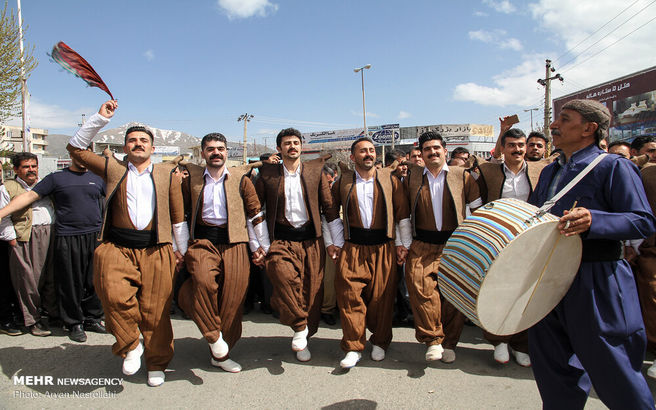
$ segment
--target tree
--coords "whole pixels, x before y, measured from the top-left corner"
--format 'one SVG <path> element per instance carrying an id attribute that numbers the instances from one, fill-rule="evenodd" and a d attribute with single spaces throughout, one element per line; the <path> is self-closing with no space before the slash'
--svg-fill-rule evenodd
<path id="1" fill-rule="evenodd" d="M 17 17 L 13 11 L 9 11 L 6 1 L 0 17 L 0 124 L 4 123 L 10 118 L 20 114 L 21 76 L 24 75 L 26 79 L 38 64 L 33 55 L 34 48 L 29 49 L 24 49 L 21 60 L 20 43 L 20 34 Z"/>

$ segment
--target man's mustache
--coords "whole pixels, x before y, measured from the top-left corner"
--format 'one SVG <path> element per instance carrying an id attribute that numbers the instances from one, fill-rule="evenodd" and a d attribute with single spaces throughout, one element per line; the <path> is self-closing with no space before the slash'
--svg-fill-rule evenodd
<path id="1" fill-rule="evenodd" d="M 371 156 L 367 156 L 363 158 L 363 161 L 369 160 L 373 161 L 375 159 Z"/>
<path id="2" fill-rule="evenodd" d="M 552 131 L 551 129 L 551 133 L 552 135 L 556 135 L 560 136 L 561 135 L 558 129 L 553 129 Z"/>
<path id="3" fill-rule="evenodd" d="M 132 150 L 132 152 L 134 152 L 138 150 L 145 151 L 145 149 L 143 147 L 139 146 L 135 146 Z"/>
<path id="4" fill-rule="evenodd" d="M 514 153 L 513 151 L 511 155 L 523 155 L 523 153 L 518 151 L 515 151 Z"/>
<path id="5" fill-rule="evenodd" d="M 37 174 L 36 172 L 32 171 L 28 171 L 26 174 L 26 176 L 30 176 L 31 175 L 36 176 Z"/>
<path id="6" fill-rule="evenodd" d="M 210 160 L 221 159 L 223 159 L 223 156 L 220 154 L 215 154 L 210 156 Z"/>
<path id="7" fill-rule="evenodd" d="M 430 158 L 436 158 L 440 156 L 439 154 L 431 154 L 427 157 Z"/>

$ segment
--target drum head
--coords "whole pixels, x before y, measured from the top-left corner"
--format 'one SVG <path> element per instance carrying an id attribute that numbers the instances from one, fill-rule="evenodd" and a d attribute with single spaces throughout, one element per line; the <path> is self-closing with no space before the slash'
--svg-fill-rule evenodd
<path id="1" fill-rule="evenodd" d="M 482 327 L 489 332 L 498 335 L 511 335 L 527 329 L 542 319 L 557 305 L 567 292 L 579 268 L 582 249 L 582 242 L 578 235 L 566 237 L 557 230 L 558 220 L 541 223 L 526 230 L 509 243 L 490 266 L 482 282 L 477 301 L 477 315 Z M 542 277 L 538 285 L 538 279 L 542 273 Z"/>

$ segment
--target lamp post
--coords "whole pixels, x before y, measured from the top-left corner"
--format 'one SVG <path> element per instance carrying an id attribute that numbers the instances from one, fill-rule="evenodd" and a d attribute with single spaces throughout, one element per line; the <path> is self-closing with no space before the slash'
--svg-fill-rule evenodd
<path id="1" fill-rule="evenodd" d="M 243 164 L 247 164 L 247 124 L 254 116 L 247 113 L 240 115 L 237 121 L 239 122 L 242 121 L 244 122 L 243 147 Z"/>
<path id="2" fill-rule="evenodd" d="M 364 80 L 364 69 L 369 69 L 371 68 L 371 64 L 367 64 L 362 67 L 359 68 L 355 68 L 354 71 L 356 73 L 361 72 L 362 92 L 363 116 L 364 136 L 368 136 L 368 131 L 366 123 L 366 116 L 365 101 Z"/>

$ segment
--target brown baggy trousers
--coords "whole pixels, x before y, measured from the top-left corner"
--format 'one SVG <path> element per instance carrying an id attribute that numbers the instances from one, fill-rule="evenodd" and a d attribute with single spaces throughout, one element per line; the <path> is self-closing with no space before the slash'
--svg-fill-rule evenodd
<path id="1" fill-rule="evenodd" d="M 324 291 L 322 304 L 321 313 L 332 314 L 336 307 L 335 279 L 336 269 L 336 262 L 330 258 L 326 258 L 325 261 L 323 287 Z"/>
<path id="2" fill-rule="evenodd" d="M 325 251 L 323 241 L 320 237 L 300 242 L 283 240 L 274 240 L 270 247 L 266 260 L 266 273 L 273 286 L 273 292 L 271 298 L 271 305 L 279 314 L 281 323 L 289 326 L 296 332 L 301 331 L 307 326 L 309 332 L 308 336 L 314 335 L 318 328 L 323 298 L 323 269 L 325 261 Z"/>
<path id="3" fill-rule="evenodd" d="M 406 281 L 410 302 L 414 317 L 416 336 L 418 341 L 427 345 L 442 344 L 444 348 L 455 349 L 463 329 L 465 320 L 465 316 L 440 295 L 437 278 L 438 268 L 444 245 L 429 244 L 415 239 L 410 247 L 406 262 Z"/>
<path id="4" fill-rule="evenodd" d="M 175 264 L 175 256 L 170 244 L 162 244 L 142 249 L 128 248 L 116 245 L 111 242 L 103 242 L 94 252 L 94 286 L 103 306 L 105 314 L 106 328 L 117 339 L 112 348 L 114 354 L 123 357 L 138 345 L 140 331 L 144 340 L 146 366 L 148 371 L 164 371 L 173 356 L 173 335 L 170 317 L 170 308 L 172 296 L 172 283 Z"/>
<path id="5" fill-rule="evenodd" d="M 182 310 L 193 319 L 208 343 L 213 343 L 218 340 L 220 332 L 230 348 L 241 338 L 243 306 L 248 286 L 250 268 L 248 252 L 246 243 L 215 245 L 208 240 L 203 239 L 194 241 L 189 247 L 185 256 L 185 263 L 191 277 L 184 282 L 178 294 L 178 303 Z"/>
<path id="6" fill-rule="evenodd" d="M 639 248 L 640 254 L 635 261 L 636 268 L 634 274 L 638 290 L 649 350 L 656 353 L 656 237 L 653 236 L 646 239 Z"/>
<path id="7" fill-rule="evenodd" d="M 370 342 L 386 350 L 390 345 L 392 338 L 392 325 L 394 305 L 397 283 L 396 249 L 393 240 L 381 245 L 359 245 L 348 242 L 345 243 L 337 263 L 337 270 L 335 280 L 335 286 L 343 333 L 341 348 L 345 351 L 363 351 L 365 347 L 367 327 L 372 333 Z"/>

